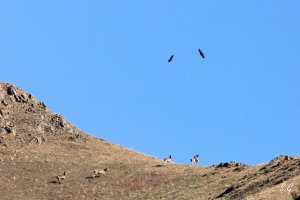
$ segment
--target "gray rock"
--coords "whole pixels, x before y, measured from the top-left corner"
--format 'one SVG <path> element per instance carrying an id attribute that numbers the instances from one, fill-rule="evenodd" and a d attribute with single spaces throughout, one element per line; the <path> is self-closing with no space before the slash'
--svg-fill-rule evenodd
<path id="1" fill-rule="evenodd" d="M 71 141 L 75 142 L 81 139 L 83 137 L 79 134 L 74 134 L 76 135 L 70 135 L 66 138 L 70 141 Z"/>
<path id="2" fill-rule="evenodd" d="M 4 128 L 0 128 L 0 135 L 4 134 L 5 132 L 6 134 L 6 130 Z"/>
<path id="3" fill-rule="evenodd" d="M 45 140 L 43 137 L 34 137 L 30 135 L 31 138 L 30 143 L 31 144 L 36 144 L 40 145 L 41 144 L 46 141 Z"/>
<path id="4" fill-rule="evenodd" d="M 45 102 L 39 102 L 38 104 L 41 108 L 45 109 L 46 107 L 47 106 L 43 103 Z"/>
<path id="5" fill-rule="evenodd" d="M 4 146 L 7 147 L 6 142 L 5 144 L 4 138 L 1 137 L 0 140 L 0 146 Z"/>
<path id="6" fill-rule="evenodd" d="M 4 128 L 8 134 L 16 135 L 15 134 L 15 129 L 14 131 L 13 127 L 7 126 Z"/>
<path id="7" fill-rule="evenodd" d="M 9 86 L 7 89 L 7 94 L 10 95 L 15 95 L 16 93 L 13 86 Z"/>
<path id="8" fill-rule="evenodd" d="M 229 168 L 233 167 L 246 166 L 245 164 L 236 162 L 235 161 L 231 161 L 229 162 L 221 163 L 214 167 L 219 168 Z"/>
<path id="9" fill-rule="evenodd" d="M 46 141 L 45 140 L 43 137 L 36 137 L 37 143 L 37 144 L 41 144 Z"/>
<path id="10" fill-rule="evenodd" d="M 5 106 L 9 105 L 8 104 L 8 102 L 4 100 L 2 100 L 2 104 Z"/>
<path id="11" fill-rule="evenodd" d="M 65 127 L 64 122 L 64 121 L 63 117 L 57 114 L 54 114 L 56 115 L 52 116 L 51 120 L 52 124 L 54 124 L 56 128 L 61 128 Z"/>
<path id="12" fill-rule="evenodd" d="M 20 103 L 27 103 L 28 102 L 27 97 L 22 94 L 20 95 L 14 95 L 15 100 Z"/>
<path id="13" fill-rule="evenodd" d="M 4 100 L 4 96 L 5 98 L 4 94 L 0 93 L 0 101 Z"/>

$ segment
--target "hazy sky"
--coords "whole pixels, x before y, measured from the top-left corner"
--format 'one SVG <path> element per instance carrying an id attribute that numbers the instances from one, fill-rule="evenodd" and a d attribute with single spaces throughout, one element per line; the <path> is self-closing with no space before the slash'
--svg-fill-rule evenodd
<path id="1" fill-rule="evenodd" d="M 154 0 L 150 1 L 132 0 L 123 1 L 119 0 L 63 0 L 13 0 L 0 2 L 0 80 L 12 83 L 32 94 L 42 101 L 52 110 L 64 116 L 68 121 L 90 134 L 155 157 L 162 158 L 171 154 L 177 163 L 189 163 L 189 158 L 195 154 L 200 154 L 202 165 L 209 165 L 232 160 L 252 164 L 267 162 L 278 154 L 299 155 L 300 123 L 300 0 L 255 0 L 251 1 L 231 0 L 192 0 L 188 1 L 176 0 Z M 198 47 L 204 51 L 206 58 L 202 60 L 197 51 Z M 172 53 L 175 57 L 171 63 L 166 62 Z"/>

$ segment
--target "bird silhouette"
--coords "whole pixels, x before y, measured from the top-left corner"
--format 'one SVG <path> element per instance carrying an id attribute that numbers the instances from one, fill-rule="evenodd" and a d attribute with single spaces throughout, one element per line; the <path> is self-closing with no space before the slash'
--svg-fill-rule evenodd
<path id="1" fill-rule="evenodd" d="M 168 60 L 168 62 L 171 62 L 174 56 L 175 55 L 171 55 L 171 56 Z"/>
<path id="2" fill-rule="evenodd" d="M 198 50 L 198 51 L 202 58 L 205 58 L 205 56 L 203 52 L 199 49 Z"/>

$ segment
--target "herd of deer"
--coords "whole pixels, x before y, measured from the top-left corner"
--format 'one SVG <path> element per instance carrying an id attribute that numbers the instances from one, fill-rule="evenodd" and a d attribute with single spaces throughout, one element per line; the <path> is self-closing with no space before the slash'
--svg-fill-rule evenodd
<path id="1" fill-rule="evenodd" d="M 92 178 L 96 178 L 106 174 L 106 172 L 110 170 L 109 168 L 105 168 L 101 170 L 94 170 L 91 176 Z M 67 173 L 65 172 L 64 171 L 63 175 L 57 175 L 56 177 L 56 181 L 53 183 L 57 183 L 59 184 L 63 183 L 63 182 L 66 178 Z"/>
<path id="2" fill-rule="evenodd" d="M 106 172 L 110 171 L 110 169 L 108 168 L 103 168 L 105 169 L 98 170 L 94 170 L 91 176 L 92 178 L 96 178 L 106 174 Z M 67 173 L 65 172 L 64 171 L 63 175 L 57 175 L 56 177 L 56 181 L 55 183 L 61 184 L 66 178 Z M 192 164 L 193 166 L 193 164 L 197 165 L 199 161 L 199 155 L 194 155 L 196 156 L 193 156 L 190 160 Z M 172 161 L 172 156 L 170 155 L 162 160 L 167 163 L 168 163 Z"/>
<path id="3" fill-rule="evenodd" d="M 199 161 L 199 155 L 194 155 L 196 156 L 193 156 L 190 160 L 192 164 L 193 166 L 193 164 L 197 165 Z M 171 162 L 172 161 L 172 157 L 170 154 L 169 157 L 164 158 L 163 161 L 166 162 Z"/>

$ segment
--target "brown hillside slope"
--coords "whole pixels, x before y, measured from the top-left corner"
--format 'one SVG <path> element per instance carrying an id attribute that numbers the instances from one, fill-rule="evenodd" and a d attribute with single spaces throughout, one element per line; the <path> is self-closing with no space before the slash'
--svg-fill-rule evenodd
<path id="1" fill-rule="evenodd" d="M 233 162 L 207 167 L 202 167 L 186 165 L 179 165 L 171 163 L 165 164 L 161 160 L 138 153 L 100 139 L 87 135 L 69 123 L 65 121 L 63 117 L 48 110 L 44 104 L 40 102 L 33 96 L 10 84 L 0 82 L 0 188 L 1 192 L 0 199 L 201 199 L 205 200 L 212 199 L 274 199 L 287 200 L 300 199 L 300 158 L 290 156 L 279 156 L 266 164 L 258 166 L 248 166 Z M 92 174 L 94 170 L 107 168 L 111 169 L 95 177 Z M 55 176 L 62 175 L 64 171 L 67 172 L 66 178 L 59 183 Z"/>

